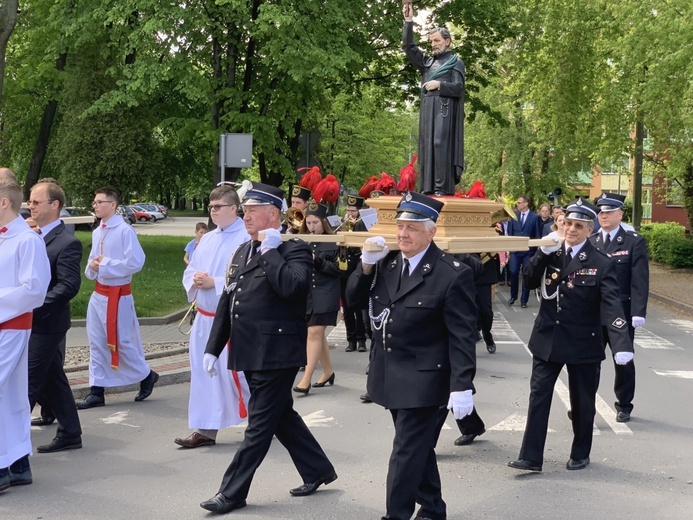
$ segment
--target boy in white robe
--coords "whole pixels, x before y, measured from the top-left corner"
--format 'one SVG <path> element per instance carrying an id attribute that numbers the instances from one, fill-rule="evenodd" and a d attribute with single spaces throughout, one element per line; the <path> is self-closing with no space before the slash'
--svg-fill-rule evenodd
<path id="1" fill-rule="evenodd" d="M 11 179 L 0 179 L 0 271 L 0 492 L 12 486 L 32 484 L 32 477 L 29 462 L 31 451 L 30 422 L 31 418 L 28 398 L 28 345 L 32 324 L 32 311 L 43 304 L 51 276 L 50 266 L 43 241 L 18 214 L 22 200 L 21 187 Z"/>
<path id="2" fill-rule="evenodd" d="M 90 299 L 87 311 L 87 331 L 90 347 L 90 394 L 81 402 L 77 404 L 77 409 L 86 409 L 105 405 L 104 388 L 122 386 L 140 382 L 140 390 L 134 400 L 139 402 L 150 396 L 154 386 L 159 377 L 146 362 L 130 284 L 133 275 L 141 270 L 145 261 L 145 255 L 132 228 L 116 211 L 119 201 L 119 193 L 111 188 L 103 188 L 95 191 L 95 198 L 92 204 L 96 217 L 101 219 L 100 225 L 92 232 L 92 247 L 85 272 L 87 278 L 96 281 L 95 290 Z"/>
<path id="3" fill-rule="evenodd" d="M 240 202 L 238 195 L 230 186 L 223 185 L 214 189 L 210 195 L 210 215 L 217 228 L 202 236 L 190 263 L 184 272 L 183 283 L 190 301 L 196 301 L 198 310 L 190 335 L 189 349 L 191 373 L 189 408 L 189 428 L 195 430 L 187 438 L 176 438 L 173 442 L 185 448 L 193 448 L 215 445 L 217 430 L 238 424 L 247 417 L 244 408 L 249 398 L 250 393 L 243 373 L 222 369 L 218 377 L 210 378 L 203 369 L 203 358 L 219 299 L 224 289 L 227 265 L 237 247 L 250 239 L 243 221 L 236 216 Z M 226 349 L 220 357 L 229 358 Z M 218 365 L 226 368 L 226 363 Z"/>

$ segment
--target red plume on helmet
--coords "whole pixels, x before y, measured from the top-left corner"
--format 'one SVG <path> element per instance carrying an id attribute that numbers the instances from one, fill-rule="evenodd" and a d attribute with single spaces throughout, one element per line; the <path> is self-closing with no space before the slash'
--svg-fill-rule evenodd
<path id="1" fill-rule="evenodd" d="M 371 176 L 362 186 L 359 191 L 359 196 L 366 198 L 370 198 L 371 192 L 375 190 L 378 182 L 378 176 Z"/>
<path id="2" fill-rule="evenodd" d="M 328 174 L 325 178 L 318 183 L 312 191 L 314 199 L 317 203 L 325 202 L 336 203 L 338 199 L 340 191 L 340 183 L 333 174 Z"/>
<path id="3" fill-rule="evenodd" d="M 418 156 L 414 154 L 410 163 L 399 171 L 399 181 L 397 185 L 397 190 L 402 192 L 407 191 L 415 191 L 416 185 L 417 173 L 414 166 L 417 160 Z"/>
<path id="4" fill-rule="evenodd" d="M 376 185 L 375 189 L 381 191 L 386 194 L 390 194 L 390 191 L 396 187 L 396 182 L 394 178 L 385 172 L 381 172 L 380 177 Z"/>
<path id="5" fill-rule="evenodd" d="M 299 171 L 309 170 L 301 177 L 299 185 L 310 190 L 313 192 L 315 188 L 322 180 L 322 176 L 319 167 L 315 166 L 315 167 L 310 168 L 306 167 L 300 168 L 297 170 Z"/>

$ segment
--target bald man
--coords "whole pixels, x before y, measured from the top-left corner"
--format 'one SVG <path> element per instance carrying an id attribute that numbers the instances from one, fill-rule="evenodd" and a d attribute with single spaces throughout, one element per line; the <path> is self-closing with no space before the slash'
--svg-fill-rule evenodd
<path id="1" fill-rule="evenodd" d="M 9 168 L 1 167 L 0 168 L 0 180 L 4 179 L 6 180 L 10 180 L 18 183 L 16 174 L 11 170 Z"/>

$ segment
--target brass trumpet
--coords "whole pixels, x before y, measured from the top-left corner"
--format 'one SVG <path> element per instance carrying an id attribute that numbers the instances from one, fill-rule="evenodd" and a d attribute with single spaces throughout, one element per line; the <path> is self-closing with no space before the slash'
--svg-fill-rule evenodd
<path id="1" fill-rule="evenodd" d="M 292 206 L 287 210 L 284 221 L 288 228 L 291 228 L 298 232 L 301 228 L 305 219 L 305 215 L 303 211 L 299 208 Z"/>

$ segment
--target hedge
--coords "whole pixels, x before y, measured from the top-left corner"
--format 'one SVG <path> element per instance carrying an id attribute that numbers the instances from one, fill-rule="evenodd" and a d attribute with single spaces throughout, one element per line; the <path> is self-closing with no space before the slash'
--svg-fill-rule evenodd
<path id="1" fill-rule="evenodd" d="M 685 227 L 677 223 L 669 222 L 643 225 L 640 231 L 647 241 L 649 257 L 652 260 L 664 263 L 676 268 L 689 268 L 693 267 L 693 240 L 685 235 Z"/>

